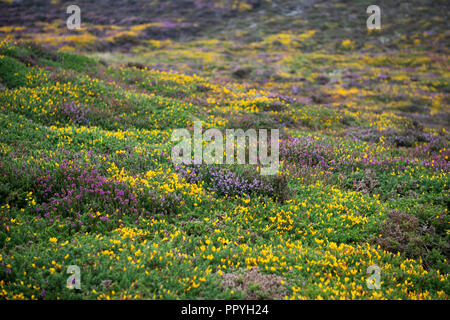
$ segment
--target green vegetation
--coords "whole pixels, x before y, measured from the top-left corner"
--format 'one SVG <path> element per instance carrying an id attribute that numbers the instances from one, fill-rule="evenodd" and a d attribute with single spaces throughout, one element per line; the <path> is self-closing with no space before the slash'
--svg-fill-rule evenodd
<path id="1" fill-rule="evenodd" d="M 0 43 L 0 299 L 449 299 L 449 230 L 448 34 L 444 32 L 446 3 L 437 1 L 426 7 L 413 0 L 413 7 L 392 6 L 399 19 L 386 21 L 383 31 L 366 33 L 364 12 L 369 2 L 310 1 L 307 5 L 286 1 L 215 1 L 184 12 L 182 21 L 170 9 L 174 2 L 155 2 L 136 13 L 136 23 L 123 21 L 121 6 L 104 25 L 97 25 L 92 17 L 85 19 L 86 29 L 68 35 L 62 21 L 40 24 L 33 30 L 12 25 L 0 27 L 4 39 Z M 276 176 L 261 176 L 257 165 L 173 165 L 171 158 L 173 129 L 191 128 L 199 119 L 205 128 L 280 129 L 280 169 Z M 81 290 L 66 288 L 69 265 L 81 267 Z M 374 264 L 381 268 L 381 290 L 369 290 L 367 269 Z M 50 16 L 65 3 L 45 2 Z M 85 2 L 93 12 L 101 12 L 99 4 Z M 338 10 L 355 19 L 339 19 Z M 0 9 L 9 10 L 12 5 L 0 3 Z M 399 14 L 405 9 L 410 18 Z"/>

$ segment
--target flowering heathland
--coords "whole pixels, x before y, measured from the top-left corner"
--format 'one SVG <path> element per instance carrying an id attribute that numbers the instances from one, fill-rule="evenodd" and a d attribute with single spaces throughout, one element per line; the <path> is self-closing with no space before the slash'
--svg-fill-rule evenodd
<path id="1" fill-rule="evenodd" d="M 334 34 L 335 20 L 317 26 L 317 18 L 302 20 L 287 12 L 281 17 L 274 14 L 258 35 L 233 24 L 231 33 L 179 41 L 168 35 L 193 27 L 190 21 L 161 21 L 128 25 L 96 25 L 88 21 L 84 30 L 67 38 L 58 22 L 39 24 L 35 30 L 0 27 L 4 35 L 0 45 L 0 299 L 254 299 L 448 299 L 450 294 L 449 239 L 449 192 L 448 79 L 448 49 L 442 46 L 444 36 L 432 31 L 391 37 L 389 54 L 376 47 L 376 35 L 363 33 L 370 41 Z M 262 176 L 258 165 L 202 164 L 173 164 L 171 133 L 178 128 L 194 131 L 194 121 L 202 121 L 203 128 L 280 129 L 279 171 L 274 176 Z M 214 1 L 214 5 L 198 0 L 198 10 L 217 10 L 225 15 L 253 14 L 254 1 Z M 68 266 L 77 265 L 81 273 L 81 289 L 66 288 Z M 367 269 L 375 264 L 381 269 L 381 289 L 369 289 Z M 130 44 L 131 56 L 118 51 L 105 53 L 110 46 Z M 324 8 L 343 8 L 331 1 L 319 4 Z M 88 51 L 83 54 L 70 53 L 75 47 Z M 153 34 L 168 34 L 167 39 L 156 39 Z M 272 11 L 269 0 L 259 4 Z M 288 23 L 291 29 L 280 28 L 280 21 Z M 34 38 L 39 44 L 16 40 Z M 47 49 L 41 44 L 57 46 L 59 50 Z"/>

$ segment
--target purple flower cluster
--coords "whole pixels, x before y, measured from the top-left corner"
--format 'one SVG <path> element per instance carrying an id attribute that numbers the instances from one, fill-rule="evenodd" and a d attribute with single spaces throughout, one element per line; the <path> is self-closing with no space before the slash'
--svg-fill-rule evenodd
<path id="1" fill-rule="evenodd" d="M 257 177 L 257 173 L 246 172 L 239 174 L 223 167 L 218 166 L 196 165 L 182 165 L 175 168 L 176 171 L 186 178 L 187 182 L 194 183 L 204 182 L 206 187 L 218 195 L 236 195 L 249 194 L 268 195 L 273 192 L 272 186 L 266 181 L 261 178 Z"/>
<path id="2" fill-rule="evenodd" d="M 370 128 L 372 129 L 364 129 L 354 132 L 349 133 L 348 136 L 352 137 L 355 140 L 361 140 L 369 142 L 374 142 L 378 143 L 383 135 L 385 141 L 394 145 L 398 147 L 414 147 L 417 143 L 424 142 L 429 144 L 433 148 L 434 148 L 441 143 L 439 136 L 417 130 L 409 129 L 404 130 L 401 132 L 397 130 L 391 129 L 380 131 L 376 129 Z"/>
<path id="3" fill-rule="evenodd" d="M 126 216 L 134 218 L 141 216 L 160 215 L 167 214 L 174 210 L 180 200 L 180 195 L 168 195 L 162 196 L 155 194 L 153 190 L 134 189 L 124 182 L 108 179 L 103 176 L 94 168 L 88 164 L 76 164 L 66 161 L 61 164 L 58 168 L 52 171 L 47 170 L 38 177 L 36 194 L 38 202 L 36 209 L 39 219 L 43 218 L 50 223 L 57 222 L 68 222 L 74 227 L 79 227 L 87 224 L 91 225 L 99 221 L 112 223 L 121 219 L 112 219 L 116 216 L 122 217 Z"/>
<path id="4" fill-rule="evenodd" d="M 109 181 L 98 173 L 94 168 L 84 167 L 67 162 L 63 162 L 58 169 L 51 172 L 48 170 L 38 178 L 38 189 L 37 196 L 40 204 L 37 208 L 40 217 L 47 218 L 51 222 L 55 221 L 68 220 L 73 221 L 72 225 L 83 225 L 82 215 L 86 214 L 93 219 L 97 216 L 91 211 L 106 211 L 110 214 L 139 214 L 138 202 L 136 197 L 126 185 L 113 181 Z M 103 216 L 98 218 L 104 221 L 108 221 L 109 217 Z"/>
<path id="5" fill-rule="evenodd" d="M 89 123 L 88 115 L 89 111 L 89 108 L 83 108 L 82 106 L 78 105 L 77 105 L 73 102 L 68 102 L 59 106 L 60 111 L 61 115 L 74 123 L 84 125 Z"/>
<path id="6" fill-rule="evenodd" d="M 280 156 L 282 160 L 302 166 L 314 167 L 317 166 L 326 169 L 334 164 L 334 151 L 332 147 L 321 141 L 318 141 L 311 137 L 306 137 L 294 138 L 290 137 L 285 140 L 282 140 L 280 144 Z"/>
<path id="7" fill-rule="evenodd" d="M 393 165 L 421 165 L 434 169 L 448 171 L 449 167 L 448 157 L 450 152 L 444 151 L 446 144 L 443 139 L 439 136 L 417 130 L 406 130 L 402 133 L 391 129 L 381 132 L 374 129 L 366 129 L 350 134 L 354 140 L 360 140 L 372 142 L 378 142 L 382 135 L 387 142 L 400 147 L 405 147 L 409 148 L 405 157 L 401 156 L 396 158 L 384 158 L 380 155 L 377 159 L 373 156 L 363 157 L 360 161 L 365 165 L 372 165 L 390 167 Z M 341 161 L 341 165 L 352 162 L 351 158 L 349 161 Z"/>

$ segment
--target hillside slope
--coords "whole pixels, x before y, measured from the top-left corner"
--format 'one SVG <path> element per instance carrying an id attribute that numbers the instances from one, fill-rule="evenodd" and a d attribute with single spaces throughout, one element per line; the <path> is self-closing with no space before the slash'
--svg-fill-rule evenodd
<path id="1" fill-rule="evenodd" d="M 395 10 L 411 12 L 377 34 L 366 34 L 364 14 L 357 30 L 332 12 L 360 12 L 348 1 L 304 1 L 297 6 L 294 1 L 247 1 L 233 7 L 233 2 L 217 1 L 213 7 L 199 0 L 194 11 L 190 1 L 153 1 L 148 9 L 136 10 L 141 2 L 97 22 L 96 18 L 108 1 L 91 2 L 82 32 L 68 35 L 62 18 L 55 20 L 64 1 L 32 1 L 36 7 L 1 3 L 0 11 L 15 13 L 16 26 L 6 15 L 1 17 L 0 70 L 0 299 L 437 299 L 449 299 L 449 232 L 448 40 L 443 0 L 428 6 L 415 0 L 416 7 L 397 6 Z M 173 130 L 184 127 L 192 133 L 195 121 L 202 121 L 203 128 L 280 129 L 280 168 L 277 175 L 263 176 L 256 165 L 174 165 L 171 158 Z M 368 268 L 375 265 L 381 269 L 381 290 L 372 290 L 367 286 Z M 67 289 L 68 266 L 80 267 L 81 289 Z M 29 24 L 22 21 L 24 14 L 34 12 L 46 7 L 47 17 L 30 15 Z M 402 20 L 419 16 L 433 23 L 413 19 L 412 27 Z M 182 3 L 184 10 L 177 11 L 170 7 Z M 169 24 L 181 17 L 180 25 Z M 367 1 L 357 1 L 362 8 Z"/>

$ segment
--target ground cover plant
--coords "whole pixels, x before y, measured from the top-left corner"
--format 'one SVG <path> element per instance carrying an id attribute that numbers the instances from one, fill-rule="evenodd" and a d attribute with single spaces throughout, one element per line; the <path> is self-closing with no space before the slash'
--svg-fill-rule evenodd
<path id="1" fill-rule="evenodd" d="M 83 29 L 69 31 L 65 24 L 67 2 L 36 0 L 22 2 L 0 1 L 0 227 L 0 299 L 448 299 L 450 294 L 449 141 L 449 33 L 446 1 L 382 1 L 383 30 L 369 32 L 366 27 L 368 1 L 219 0 L 215 1 L 134 1 L 134 7 L 120 1 L 113 5 L 108 1 L 77 1 L 82 10 Z M 202 121 L 204 128 L 280 129 L 280 168 L 275 176 L 262 176 L 258 165 L 174 164 L 171 157 L 173 131 L 179 127 L 193 131 L 194 121 Z M 80 267 L 81 289 L 67 288 L 68 266 Z M 381 269 L 380 289 L 369 288 L 367 268 L 375 265 Z"/>

